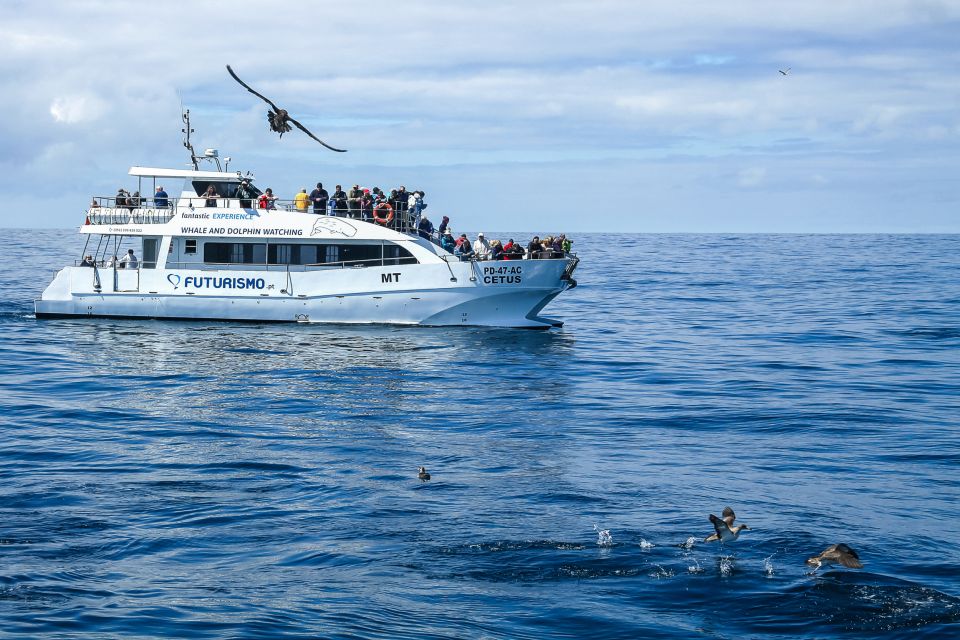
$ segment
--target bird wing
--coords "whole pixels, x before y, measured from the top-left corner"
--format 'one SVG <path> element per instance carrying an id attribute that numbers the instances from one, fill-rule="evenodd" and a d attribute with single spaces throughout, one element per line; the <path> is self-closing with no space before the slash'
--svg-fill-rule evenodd
<path id="1" fill-rule="evenodd" d="M 271 106 L 274 111 L 279 111 L 279 108 L 270 100 L 261 94 L 254 90 L 237 76 L 229 65 L 225 65 L 227 69 L 230 74 L 236 81 L 250 92 L 263 100 Z"/>
<path id="2" fill-rule="evenodd" d="M 289 116 L 287 120 L 293 124 L 309 136 L 321 144 L 325 147 L 333 151 L 338 152 L 346 152 L 347 150 L 335 148 L 329 145 L 318 138 L 304 126 L 296 120 Z"/>
<path id="3" fill-rule="evenodd" d="M 839 563 L 845 567 L 852 568 L 862 568 L 863 566 L 859 559 L 858 553 L 845 544 L 841 544 L 835 545 L 834 552 Z"/>
<path id="4" fill-rule="evenodd" d="M 723 519 L 719 518 L 713 514 L 710 514 L 709 518 L 712 524 L 714 525 L 718 539 L 722 540 L 725 535 L 731 535 L 730 529 L 726 522 Z"/>
<path id="5" fill-rule="evenodd" d="M 727 526 L 733 526 L 736 516 L 734 512 L 731 507 L 728 506 L 723 509 L 722 517 Z"/>

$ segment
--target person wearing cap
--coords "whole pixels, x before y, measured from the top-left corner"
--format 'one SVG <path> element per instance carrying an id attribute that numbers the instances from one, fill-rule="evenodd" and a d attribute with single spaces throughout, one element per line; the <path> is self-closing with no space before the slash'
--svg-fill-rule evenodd
<path id="1" fill-rule="evenodd" d="M 360 203 L 363 193 L 358 184 L 356 184 L 347 192 L 347 204 L 349 212 L 348 214 L 350 218 L 355 218 L 359 217 L 360 211 Z"/>
<path id="2" fill-rule="evenodd" d="M 321 215 L 326 212 L 327 204 L 329 197 L 328 192 L 323 187 L 322 183 L 318 182 L 315 189 L 310 194 L 310 199 L 313 204 L 313 214 Z"/>
<path id="3" fill-rule="evenodd" d="M 154 204 L 156 208 L 167 208 L 169 205 L 168 198 L 168 194 L 164 190 L 163 186 L 157 186 L 155 191 L 154 200 Z"/>
<path id="4" fill-rule="evenodd" d="M 476 258 L 480 260 L 485 260 L 490 257 L 491 249 L 490 245 L 484 236 L 484 232 L 480 232 L 476 240 L 473 244 L 473 250 L 476 254 Z"/>
<path id="5" fill-rule="evenodd" d="M 456 247 L 456 244 L 451 231 L 448 228 L 441 236 L 440 243 L 440 247 L 452 253 Z"/>
<path id="6" fill-rule="evenodd" d="M 249 184 L 248 180 L 242 180 L 237 190 L 236 195 L 239 200 L 239 205 L 241 208 L 248 209 L 252 208 L 252 200 L 256 194 Z"/>

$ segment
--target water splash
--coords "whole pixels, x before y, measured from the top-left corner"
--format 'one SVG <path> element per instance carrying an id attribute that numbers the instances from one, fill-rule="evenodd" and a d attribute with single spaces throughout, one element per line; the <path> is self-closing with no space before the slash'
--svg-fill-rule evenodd
<path id="1" fill-rule="evenodd" d="M 678 545 L 681 549 L 688 550 L 692 549 L 696 542 L 696 538 L 690 535 L 682 544 Z"/>
<path id="2" fill-rule="evenodd" d="M 696 558 L 693 558 L 693 564 L 688 566 L 687 569 L 688 573 L 694 574 L 698 574 L 703 573 L 703 569 Z"/>
<path id="3" fill-rule="evenodd" d="M 721 556 L 718 562 L 718 566 L 720 574 L 724 577 L 728 577 L 732 574 L 734 566 L 733 563 L 733 556 Z"/>
<path id="4" fill-rule="evenodd" d="M 597 545 L 603 547 L 608 547 L 613 545 L 613 539 L 612 535 L 609 530 L 600 529 L 600 527 L 596 524 L 594 524 L 594 528 L 598 535 Z"/>
<path id="5" fill-rule="evenodd" d="M 674 570 L 666 569 L 659 565 L 655 565 L 655 570 L 649 574 L 652 578 L 659 579 L 672 578 L 674 575 Z"/>
<path id="6" fill-rule="evenodd" d="M 773 577 L 775 572 L 772 560 L 775 554 L 773 554 L 763 559 L 764 570 L 766 577 L 771 578 Z"/>
<path id="7" fill-rule="evenodd" d="M 640 548 L 644 550 L 648 550 L 653 548 L 656 546 L 643 538 L 641 538 L 639 544 Z"/>

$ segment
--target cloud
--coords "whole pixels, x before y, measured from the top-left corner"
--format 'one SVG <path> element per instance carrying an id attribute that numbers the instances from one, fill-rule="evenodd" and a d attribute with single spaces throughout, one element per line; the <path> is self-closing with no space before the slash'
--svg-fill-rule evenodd
<path id="1" fill-rule="evenodd" d="M 61 123 L 72 124 L 95 121 L 105 112 L 106 103 L 93 95 L 73 95 L 55 98 L 50 106 L 49 111 L 55 121 Z"/>
<path id="2" fill-rule="evenodd" d="M 197 148 L 213 147 L 263 176 L 276 175 L 275 189 L 300 188 L 302 173 L 325 172 L 345 181 L 394 174 L 407 176 L 426 167 L 455 169 L 442 175 L 453 194 L 492 188 L 473 179 L 481 173 L 495 184 L 521 172 L 529 184 L 554 185 L 550 167 L 564 166 L 568 176 L 608 161 L 645 170 L 682 162 L 687 174 L 648 185 L 673 195 L 696 182 L 742 199 L 784 175 L 830 175 L 829 183 L 798 179 L 825 199 L 846 188 L 837 166 L 863 188 L 883 192 L 911 179 L 911 170 L 876 178 L 900 159 L 937 160 L 915 174 L 950 179 L 946 167 L 956 165 L 960 128 L 955 109 L 960 61 L 953 36 L 960 21 L 960 4 L 890 0 L 879 12 L 874 2 L 787 3 L 773 11 L 759 0 L 689 1 L 680 13 L 674 3 L 624 0 L 458 3 L 419 0 L 400 5 L 382 0 L 358 0 L 340 8 L 325 2 L 299 2 L 296 18 L 277 18 L 267 2 L 237 0 L 228 7 L 210 1 L 151 4 L 107 0 L 95 2 L 4 3 L 0 9 L 0 119 L 2 188 L 37 192 L 57 175 L 70 175 L 76 199 L 86 203 L 92 183 L 118 184 L 130 164 L 182 166 L 180 101 L 193 112 Z M 265 128 L 266 105 L 234 83 L 224 71 L 228 62 L 246 82 L 284 107 L 320 137 L 351 152 L 333 158 L 297 132 L 279 140 Z M 384 33 L 360 33 L 359 23 L 374 15 Z M 718 157 L 742 171 L 713 178 Z M 785 79 L 775 69 L 789 66 L 794 70 Z M 566 188 L 589 191 L 590 184 L 571 184 Z"/>

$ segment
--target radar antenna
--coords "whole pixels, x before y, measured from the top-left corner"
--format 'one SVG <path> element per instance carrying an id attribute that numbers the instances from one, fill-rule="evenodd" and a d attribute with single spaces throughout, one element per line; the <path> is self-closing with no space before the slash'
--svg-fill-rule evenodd
<path id="1" fill-rule="evenodd" d="M 199 170 L 198 158 L 190 140 L 190 135 L 196 131 L 190 126 L 190 115 L 189 108 L 185 110 L 183 110 L 182 117 L 185 127 L 181 130 L 184 134 L 184 139 L 183 146 L 189 150 L 194 170 Z"/>

